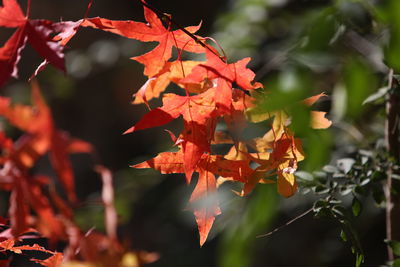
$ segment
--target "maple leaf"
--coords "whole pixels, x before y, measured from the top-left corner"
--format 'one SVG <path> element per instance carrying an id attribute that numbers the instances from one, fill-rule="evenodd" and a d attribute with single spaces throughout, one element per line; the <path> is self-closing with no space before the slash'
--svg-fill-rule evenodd
<path id="1" fill-rule="evenodd" d="M 250 121 L 256 122 L 263 121 L 269 118 L 273 118 L 271 129 L 267 132 L 261 137 L 257 137 L 246 141 L 247 144 L 256 151 L 255 156 L 251 158 L 257 162 L 258 159 L 265 160 L 269 160 L 271 152 L 273 151 L 276 159 L 277 151 L 273 149 L 282 149 L 281 146 L 277 146 L 277 144 L 281 143 L 281 139 L 287 130 L 287 126 L 290 124 L 290 120 L 287 114 L 283 111 L 276 111 L 270 112 L 257 114 L 251 113 Z M 285 141 L 286 145 L 287 145 L 286 150 L 289 145 L 289 141 Z M 257 175 L 257 179 L 261 179 Z M 249 112 L 246 116 L 249 117 Z M 264 168 L 259 168 L 262 170 Z"/>
<path id="2" fill-rule="evenodd" d="M 17 66 L 20 59 L 20 55 L 25 46 L 26 42 L 30 44 L 40 56 L 60 70 L 65 71 L 64 57 L 63 50 L 63 45 L 53 39 L 53 35 L 63 31 L 65 27 L 59 24 L 55 24 L 48 20 L 32 20 L 25 16 L 22 11 L 16 0 L 3 0 L 3 7 L 0 7 L 0 26 L 6 27 L 17 28 L 13 35 L 7 40 L 3 47 L 0 48 L 0 86 L 2 86 L 11 76 L 17 78 L 18 74 L 18 70 Z"/>
<path id="3" fill-rule="evenodd" d="M 18 246 L 14 246 L 8 249 L 9 250 L 19 254 L 23 252 L 22 251 L 26 250 L 37 251 L 43 252 L 51 254 L 54 254 L 54 252 L 46 249 L 44 247 L 37 245 L 39 244 L 34 244 L 32 245 L 26 245 Z"/>
<path id="4" fill-rule="evenodd" d="M 242 177 L 246 177 L 253 171 L 248 165 L 248 161 L 244 160 L 230 160 L 218 155 L 203 154 L 195 171 L 199 173 L 199 177 L 197 183 L 189 201 L 197 222 L 200 238 L 200 245 L 203 245 L 213 224 L 215 217 L 221 213 L 216 196 L 216 180 L 215 175 L 217 175 L 235 180 L 244 182 Z M 184 154 L 182 149 L 177 152 L 164 152 L 159 154 L 154 158 L 132 166 L 134 168 L 152 168 L 157 170 L 164 174 L 177 173 L 185 173 L 184 162 Z"/>
<path id="5" fill-rule="evenodd" d="M 48 254 L 52 254 L 48 259 L 42 260 L 31 258 L 30 260 L 38 263 L 42 265 L 42 266 L 53 267 L 57 267 L 61 265 L 63 256 L 62 253 L 50 251 L 36 244 L 32 245 L 27 245 L 15 246 L 15 239 L 8 239 L 1 242 L 0 243 L 0 251 L 9 251 L 18 254 L 22 254 L 24 250 L 25 251 L 34 251 L 43 252 Z"/>
<path id="6" fill-rule="evenodd" d="M 285 129 L 284 135 L 282 135 L 281 139 L 276 141 L 274 144 L 274 149 L 271 155 L 270 161 L 272 162 L 272 166 L 277 169 L 277 188 L 279 193 L 285 197 L 289 197 L 296 193 L 297 189 L 297 184 L 295 178 L 294 173 L 297 169 L 297 163 L 304 159 L 304 153 L 301 146 L 301 140 L 295 138 L 289 130 Z"/>
<path id="7" fill-rule="evenodd" d="M 178 82 L 183 79 L 185 75 L 190 73 L 194 67 L 201 62 L 195 61 L 178 61 L 168 62 L 166 63 L 161 71 L 156 75 L 150 78 L 146 82 L 138 91 L 134 96 L 135 98 L 132 104 L 146 103 L 148 106 L 148 101 L 153 98 L 157 98 L 167 87 L 171 82 L 173 82 L 181 87 L 184 87 L 184 85 Z M 204 86 L 197 84 L 186 86 L 186 88 L 189 92 L 196 93 L 200 93 L 204 90 Z"/>
<path id="8" fill-rule="evenodd" d="M 70 153 L 90 153 L 92 149 L 91 145 L 81 140 L 70 138 L 68 134 L 55 128 L 52 116 L 49 108 L 46 104 L 40 92 L 39 87 L 36 82 L 32 82 L 32 100 L 34 107 L 22 105 L 18 105 L 12 106 L 9 98 L 0 97 L 0 115 L 4 116 L 11 124 L 30 134 L 30 136 L 23 136 L 24 141 L 20 144 L 19 148 L 11 153 L 10 156 L 22 169 L 29 169 L 39 157 L 43 155 L 48 151 L 50 152 L 50 159 L 67 193 L 68 197 L 71 202 L 75 202 L 76 200 L 72 167 L 68 155 Z"/>
<path id="9" fill-rule="evenodd" d="M 244 91 L 238 90 L 234 90 L 232 93 L 232 102 L 230 112 L 224 115 L 224 119 L 227 126 L 230 134 L 235 144 L 239 142 L 244 130 L 247 126 L 247 121 L 245 116 L 244 111 L 254 105 L 254 98 L 248 95 Z"/>
<path id="10" fill-rule="evenodd" d="M 15 240 L 13 239 L 7 239 L 5 240 L 0 242 L 0 247 L 1 251 L 5 251 L 9 250 L 13 248 L 15 244 Z"/>
<path id="11" fill-rule="evenodd" d="M 41 183 L 37 182 L 37 177 L 33 177 L 30 181 L 25 193 L 25 194 L 29 199 L 29 203 L 37 215 L 36 229 L 44 236 L 48 238 L 51 244 L 54 244 L 56 240 L 61 239 L 65 239 L 66 235 L 65 228 L 61 220 L 58 218 L 53 209 L 52 203 L 50 203 L 49 199 L 45 196 L 41 187 Z M 65 212 L 63 215 L 66 216 Z"/>
<path id="12" fill-rule="evenodd" d="M 66 46 L 67 44 L 77 32 L 81 25 L 84 20 L 85 19 L 80 19 L 82 20 L 74 21 L 63 21 L 55 23 L 53 23 L 52 27 L 55 33 L 59 33 L 52 38 L 53 41 L 57 42 L 62 46 Z M 45 57 L 45 59 L 36 69 L 34 73 L 30 78 L 29 80 L 30 80 L 37 76 L 39 72 L 43 71 L 51 62 L 47 59 Z M 86 18 L 89 12 L 92 5 L 93 0 L 90 0 L 87 7 L 84 18 L 85 17 Z"/>
<path id="13" fill-rule="evenodd" d="M 245 182 L 242 177 L 245 177 L 253 171 L 248 165 L 248 160 L 238 160 L 228 159 L 220 155 L 214 155 L 204 154 L 201 159 L 196 169 L 196 173 L 200 167 L 201 168 L 220 176 L 227 178 L 232 178 L 233 180 Z M 130 166 L 134 168 L 152 168 L 164 174 L 181 173 L 185 173 L 184 166 L 184 155 L 181 149 L 179 152 L 162 152 L 155 157 L 144 162 Z"/>
<path id="14" fill-rule="evenodd" d="M 249 154 L 249 157 L 260 165 L 248 179 L 241 194 L 245 195 L 252 191 L 258 182 L 265 182 L 265 176 L 275 170 L 277 177 L 278 192 L 285 197 L 289 197 L 295 193 L 297 189 L 297 185 L 293 174 L 297 167 L 297 162 L 304 159 L 300 140 L 295 138 L 288 128 L 292 120 L 285 111 L 281 110 L 269 112 L 265 111 L 260 111 L 255 108 L 251 108 L 246 111 L 247 118 L 253 122 L 260 122 L 273 117 L 271 128 L 264 136 L 247 141 L 247 144 L 257 151 L 254 156 Z M 310 126 L 315 129 L 321 129 L 328 128 L 332 122 L 325 118 L 326 112 L 312 111 L 310 113 L 311 118 L 310 122 Z M 322 93 L 303 100 L 302 103 L 309 106 L 315 103 L 321 97 L 326 95 Z"/>
<path id="15" fill-rule="evenodd" d="M 162 22 L 154 12 L 145 6 L 144 7 L 144 15 L 147 23 L 131 21 L 118 21 L 101 18 L 98 17 L 85 19 L 85 20 L 81 25 L 85 27 L 91 27 L 110 32 L 129 38 L 139 40 L 145 42 L 152 42 L 154 41 L 159 43 L 154 49 L 144 55 L 133 57 L 133 59 L 141 63 L 145 66 L 144 73 L 147 77 L 152 77 L 158 74 L 172 55 L 172 48 L 175 47 L 186 51 L 198 53 L 204 52 L 204 48 L 193 40 L 193 39 L 180 29 L 172 31 L 168 28 L 165 28 Z M 192 34 L 199 30 L 200 25 L 187 27 L 184 29 Z"/>
<path id="16" fill-rule="evenodd" d="M 54 32 L 58 32 L 58 34 L 52 38 L 52 41 L 56 42 L 60 45 L 64 47 L 67 45 L 67 44 L 77 32 L 83 21 L 83 19 L 75 22 L 71 21 L 67 21 L 57 22 L 52 24 L 52 28 Z M 30 80 L 37 76 L 43 70 L 51 63 L 46 57 L 43 62 L 39 65 L 29 79 Z M 90 4 L 89 4 L 87 13 L 90 7 Z"/>
<path id="17" fill-rule="evenodd" d="M 241 193 L 242 196 L 249 194 L 259 182 L 264 183 L 270 183 L 274 181 L 268 180 L 265 177 L 277 175 L 278 192 L 285 197 L 289 197 L 295 193 L 297 189 L 297 185 L 293 173 L 296 171 L 298 162 L 304 159 L 304 152 L 302 151 L 301 140 L 294 138 L 293 134 L 284 126 L 279 138 L 270 142 L 262 139 L 265 138 L 269 138 L 268 132 L 263 138 L 256 138 L 248 142 L 260 152 L 252 153 L 244 153 L 250 160 L 256 162 L 259 166 L 247 179 Z M 272 128 L 269 132 L 273 131 L 273 128 Z"/>
<path id="18" fill-rule="evenodd" d="M 87 266 L 99 265 L 106 266 L 123 266 L 119 263 L 124 252 L 124 251 L 120 243 L 116 240 L 112 239 L 108 236 L 101 233 L 96 232 L 92 229 L 86 232 L 82 232 L 76 224 L 69 220 L 66 225 L 68 233 L 74 233 L 69 235 L 69 246 L 64 251 L 65 266 L 76 266 L 76 264 Z"/>
<path id="19" fill-rule="evenodd" d="M 60 267 L 63 262 L 63 254 L 58 252 L 57 252 L 48 258 L 43 260 L 35 259 L 31 259 L 31 261 L 33 261 L 42 265 L 42 266 L 51 267 Z"/>
<path id="20" fill-rule="evenodd" d="M 297 192 L 297 185 L 295 177 L 292 171 L 285 171 L 285 169 L 282 170 L 278 171 L 277 184 L 277 189 L 279 193 L 280 194 L 285 197 L 289 197 L 293 195 Z"/>
<path id="21" fill-rule="evenodd" d="M 180 152 L 162 152 L 155 157 L 151 159 L 141 163 L 130 166 L 133 168 L 152 168 L 159 171 L 160 173 L 165 174 L 180 173 L 184 173 L 183 158 L 183 154 Z"/>
<path id="22" fill-rule="evenodd" d="M 10 221 L 12 228 L 12 235 L 16 236 L 20 235 L 28 229 L 28 222 L 27 218 L 29 213 L 28 200 L 24 193 L 24 187 L 22 177 L 18 177 L 14 183 L 14 187 L 12 190 L 10 197 L 10 204 L 9 211 Z M 19 173 L 15 173 L 15 175 L 19 176 Z M 15 172 L 15 170 L 11 170 Z"/>
<path id="23" fill-rule="evenodd" d="M 207 61 L 194 67 L 191 73 L 180 82 L 185 83 L 200 83 L 205 81 L 213 81 L 218 92 L 215 100 L 217 105 L 221 110 L 222 113 L 229 113 L 230 108 L 232 101 L 232 84 L 235 83 L 242 89 L 249 90 L 262 87 L 262 83 L 253 83 L 256 74 L 246 67 L 251 59 L 249 58 L 245 58 L 237 62 L 230 64 L 226 63 L 219 57 L 207 49 L 206 52 Z"/>
<path id="24" fill-rule="evenodd" d="M 332 123 L 331 121 L 326 118 L 325 119 L 326 112 L 316 111 L 311 111 L 310 116 L 311 116 L 310 120 L 310 124 L 312 128 L 317 129 L 325 129 L 330 127 Z M 305 99 L 302 102 L 308 106 L 311 106 L 321 98 L 327 96 L 326 94 L 322 93 L 319 94 Z"/>
<path id="25" fill-rule="evenodd" d="M 332 125 L 332 121 L 328 120 L 330 119 L 325 118 L 326 112 L 316 111 L 311 111 L 310 116 L 311 114 L 310 123 L 312 128 L 317 129 L 324 129 L 328 128 Z"/>
<path id="26" fill-rule="evenodd" d="M 53 207 L 43 192 L 41 188 L 43 184 L 47 184 L 50 179 L 43 177 L 31 177 L 27 174 L 28 170 L 27 166 L 31 166 L 38 156 L 34 155 L 24 154 L 34 150 L 31 144 L 32 138 L 22 138 L 22 147 L 11 148 L 3 159 L 5 165 L 1 171 L 1 177 L 9 177 L 9 186 L 2 185 L 2 189 L 11 191 L 10 202 L 9 215 L 11 219 L 11 228 L 13 236 L 17 236 L 28 230 L 29 206 L 37 213 L 37 219 L 35 222 L 37 228 L 44 236 L 49 237 L 51 242 L 57 239 L 65 236 L 65 232 L 60 220 L 54 215 Z M 66 212 L 61 211 L 66 218 L 70 217 Z"/>
<path id="27" fill-rule="evenodd" d="M 27 245 L 15 246 L 15 240 L 13 239 L 7 239 L 7 240 L 0 242 L 0 251 L 9 251 L 17 254 L 21 254 L 25 251 L 34 251 L 41 252 L 49 254 L 51 254 L 51 256 L 44 260 L 43 260 L 32 258 L 30 260 L 37 263 L 41 264 L 42 266 L 51 267 L 57 267 L 61 266 L 62 261 L 63 257 L 63 254 L 58 252 L 54 252 L 46 249 L 36 244 L 32 245 Z M 7 266 L 9 265 L 4 265 Z"/>
<path id="28" fill-rule="evenodd" d="M 216 116 L 215 109 L 215 89 L 210 89 L 201 94 L 190 96 L 181 96 L 173 94 L 165 94 L 163 98 L 163 106 L 152 110 L 142 117 L 140 121 L 126 131 L 125 134 L 144 129 L 160 126 L 165 124 L 177 118 L 182 115 L 184 122 L 184 130 L 182 138 L 183 140 L 182 144 L 184 155 L 184 165 L 187 182 L 190 183 L 191 176 L 197 164 L 204 152 L 210 151 L 210 140 L 214 133 L 210 131 L 210 119 Z"/>
<path id="29" fill-rule="evenodd" d="M 36 221 L 36 226 L 44 236 L 50 237 L 50 241 L 62 237 L 64 233 L 61 223 L 54 214 L 52 206 L 42 192 L 41 187 L 49 179 L 42 177 L 31 177 L 27 174 L 29 169 L 40 155 L 38 155 L 42 150 L 38 147 L 34 137 L 26 135 L 21 137 L 16 144 L 4 149 L 5 156 L 0 159 L 4 165 L 1 171 L 0 177 L 4 180 L 7 176 L 8 181 L 4 181 L 2 185 L 2 189 L 11 191 L 10 202 L 9 215 L 11 219 L 11 229 L 13 236 L 18 236 L 23 232 L 27 231 L 28 227 L 29 205 L 34 209 L 38 217 Z"/>
<path id="30" fill-rule="evenodd" d="M 199 177 L 195 188 L 191 196 L 189 201 L 192 205 L 193 212 L 196 219 L 197 224 L 200 237 L 200 247 L 204 244 L 206 240 L 214 222 L 216 216 L 221 214 L 221 209 L 220 211 L 218 200 L 216 197 L 216 180 L 214 175 L 212 172 L 205 170 L 201 168 L 199 171 Z"/>

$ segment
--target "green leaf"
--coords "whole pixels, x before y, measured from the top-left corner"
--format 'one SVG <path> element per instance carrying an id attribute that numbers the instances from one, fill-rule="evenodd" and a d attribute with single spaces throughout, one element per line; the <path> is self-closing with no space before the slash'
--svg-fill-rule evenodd
<path id="1" fill-rule="evenodd" d="M 334 173 L 338 172 L 338 171 L 337 167 L 330 165 L 326 165 L 322 168 L 323 170 L 324 171 L 328 173 Z"/>
<path id="2" fill-rule="evenodd" d="M 347 195 L 352 192 L 352 188 L 351 187 L 347 187 L 345 186 L 341 188 L 340 189 L 340 194 L 344 196 Z"/>
<path id="3" fill-rule="evenodd" d="M 341 231 L 340 236 L 343 241 L 346 242 L 347 241 L 347 237 L 345 232 L 342 230 Z"/>
<path id="4" fill-rule="evenodd" d="M 314 179 L 313 175 L 311 173 L 304 171 L 296 171 L 295 174 L 296 178 L 298 178 L 302 180 L 309 181 L 313 181 Z"/>
<path id="5" fill-rule="evenodd" d="M 313 206 L 314 212 L 315 212 L 320 209 L 323 208 L 325 208 L 327 206 L 327 202 L 323 200 L 319 200 L 314 203 L 314 208 Z"/>
<path id="6" fill-rule="evenodd" d="M 365 180 L 365 176 L 364 178 L 361 182 L 360 185 L 363 186 L 367 185 L 371 180 L 372 179 L 366 178 Z"/>
<path id="7" fill-rule="evenodd" d="M 362 266 L 361 265 L 364 261 L 364 255 L 362 254 L 357 254 L 356 259 L 356 267 Z"/>
<path id="8" fill-rule="evenodd" d="M 375 202 L 379 205 L 384 202 L 385 198 L 384 193 L 382 189 L 378 187 L 374 187 L 373 190 L 373 191 L 372 195 Z"/>
<path id="9" fill-rule="evenodd" d="M 352 203 L 352 211 L 354 216 L 357 217 L 358 217 L 361 212 L 362 208 L 362 205 L 360 201 L 355 197 L 354 196 Z"/>
<path id="10" fill-rule="evenodd" d="M 370 95 L 363 101 L 362 105 L 373 102 L 379 99 L 384 97 L 390 89 L 391 88 L 385 87 L 381 87 L 383 88 L 378 89 L 378 91 Z"/>
<path id="11" fill-rule="evenodd" d="M 321 185 L 317 185 L 319 186 L 316 186 L 314 190 L 316 194 L 324 194 L 329 192 L 329 188 L 326 188 L 328 187 Z"/>
<path id="12" fill-rule="evenodd" d="M 346 213 L 346 211 L 344 207 L 342 206 L 336 205 L 332 207 L 331 211 L 336 214 L 339 218 L 344 218 Z"/>
<path id="13" fill-rule="evenodd" d="M 349 172 L 356 161 L 354 159 L 350 158 L 343 158 L 338 160 L 337 161 L 337 168 L 341 171 L 346 174 Z"/>
<path id="14" fill-rule="evenodd" d="M 331 41 L 337 31 L 337 29 L 339 26 L 335 14 L 337 9 L 329 7 L 314 13 L 317 15 L 312 19 L 311 18 L 310 23 L 307 34 L 308 41 L 304 47 L 302 47 L 302 51 L 326 51 L 331 49 Z"/>

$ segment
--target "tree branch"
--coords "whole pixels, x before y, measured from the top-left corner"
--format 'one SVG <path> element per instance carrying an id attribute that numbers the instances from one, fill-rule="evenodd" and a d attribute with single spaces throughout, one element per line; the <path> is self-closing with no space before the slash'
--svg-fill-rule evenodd
<path id="1" fill-rule="evenodd" d="M 305 216 L 312 211 L 313 211 L 313 207 L 304 212 L 298 216 L 294 218 L 282 225 L 269 232 L 265 234 L 262 234 L 255 237 L 257 238 L 266 237 L 271 235 L 280 230 L 288 226 L 298 220 Z"/>
<path id="2" fill-rule="evenodd" d="M 386 234 L 388 240 L 393 240 L 400 241 L 400 181 L 394 179 L 393 175 L 398 173 L 399 171 L 394 168 L 395 164 L 399 164 L 400 151 L 399 130 L 400 104 L 400 88 L 398 82 L 393 76 L 393 69 L 390 69 L 388 76 L 388 87 L 390 89 L 386 99 L 386 106 L 385 139 L 389 160 L 388 158 L 389 165 L 387 172 L 387 179 L 385 188 L 386 206 Z M 395 258 L 392 248 L 388 244 L 388 260 L 392 262 Z"/>

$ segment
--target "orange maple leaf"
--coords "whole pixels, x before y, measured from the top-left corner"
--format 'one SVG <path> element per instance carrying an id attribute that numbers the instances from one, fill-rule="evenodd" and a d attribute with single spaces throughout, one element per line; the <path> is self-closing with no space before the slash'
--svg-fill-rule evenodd
<path id="1" fill-rule="evenodd" d="M 222 59 L 207 49 L 206 52 L 207 61 L 194 67 L 191 73 L 180 82 L 185 83 L 201 83 L 205 81 L 212 81 L 217 89 L 218 93 L 215 100 L 218 108 L 220 108 L 222 113 L 229 113 L 230 108 L 232 101 L 232 84 L 235 83 L 242 89 L 249 90 L 262 87 L 262 84 L 257 82 L 253 83 L 255 76 L 254 72 L 246 67 L 251 59 L 249 58 L 245 58 L 237 62 L 229 64 L 221 60 Z"/>
<path id="2" fill-rule="evenodd" d="M 326 118 L 325 119 L 326 112 L 318 111 L 311 111 L 310 116 L 311 116 L 310 120 L 310 124 L 312 128 L 317 129 L 325 129 L 330 127 L 332 123 L 331 121 Z M 312 96 L 303 100 L 303 103 L 310 107 L 312 105 L 316 102 L 322 97 L 326 96 L 326 94 L 322 93 L 319 94 L 314 96 Z"/>
<path id="3" fill-rule="evenodd" d="M 148 106 L 148 101 L 159 96 L 167 87 L 172 81 L 180 87 L 185 87 L 189 92 L 196 93 L 200 93 L 204 88 L 209 89 L 203 86 L 198 84 L 184 86 L 186 85 L 179 83 L 185 76 L 191 72 L 193 68 L 201 62 L 195 61 L 183 61 L 177 60 L 175 61 L 166 63 L 161 71 L 156 75 L 150 78 L 146 82 L 138 91 L 134 96 L 135 98 L 132 104 L 146 103 Z"/>

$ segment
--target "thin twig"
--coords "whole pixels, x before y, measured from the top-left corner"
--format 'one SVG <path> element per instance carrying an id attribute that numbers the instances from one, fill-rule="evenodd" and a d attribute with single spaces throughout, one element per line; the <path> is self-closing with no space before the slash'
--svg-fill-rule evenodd
<path id="1" fill-rule="evenodd" d="M 257 238 L 266 237 L 271 235 L 288 226 L 298 220 L 305 216 L 309 213 L 313 211 L 313 207 L 307 210 L 303 213 L 289 221 L 284 224 L 265 234 L 259 235 L 255 237 Z"/>
<path id="2" fill-rule="evenodd" d="M 90 10 L 93 3 L 93 0 L 89 0 L 89 1 L 86 11 L 84 15 L 84 19 L 86 19 L 88 17 L 89 13 Z"/>

